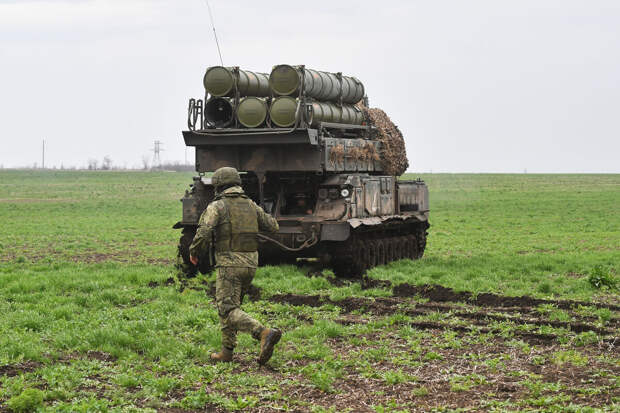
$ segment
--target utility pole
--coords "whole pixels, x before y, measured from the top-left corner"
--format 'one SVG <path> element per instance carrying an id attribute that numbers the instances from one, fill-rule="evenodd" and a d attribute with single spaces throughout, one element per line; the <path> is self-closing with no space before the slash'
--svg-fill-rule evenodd
<path id="1" fill-rule="evenodd" d="M 45 169 L 45 139 L 43 139 L 42 144 L 42 169 Z"/>
<path id="2" fill-rule="evenodd" d="M 160 152 L 164 150 L 161 147 L 163 143 L 164 142 L 158 141 L 160 140 L 155 140 L 154 143 L 154 148 L 152 149 L 153 153 L 152 167 L 161 167 L 161 163 Z"/>

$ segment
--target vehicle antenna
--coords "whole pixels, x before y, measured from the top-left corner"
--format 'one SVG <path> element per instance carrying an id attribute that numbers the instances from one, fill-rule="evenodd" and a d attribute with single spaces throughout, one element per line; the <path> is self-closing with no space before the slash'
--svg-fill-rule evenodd
<path id="1" fill-rule="evenodd" d="M 224 66 L 221 52 L 214 22 L 213 15 L 211 10 L 210 5 L 208 0 L 205 0 L 208 10 L 211 24 L 216 44 L 220 60 L 222 66 Z"/>

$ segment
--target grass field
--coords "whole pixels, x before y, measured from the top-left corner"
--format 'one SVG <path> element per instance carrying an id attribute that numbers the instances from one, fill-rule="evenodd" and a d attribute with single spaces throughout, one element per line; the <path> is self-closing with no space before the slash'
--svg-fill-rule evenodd
<path id="1" fill-rule="evenodd" d="M 170 228 L 181 214 L 179 199 L 192 177 L 185 173 L 0 171 L 0 411 L 228 411 L 233 410 L 264 411 L 620 411 L 620 296 L 616 286 L 620 264 L 620 175 L 424 175 L 431 193 L 431 225 L 426 255 L 419 261 L 404 260 L 371 270 L 363 281 L 340 280 L 315 263 L 259 268 L 255 281 L 256 289 L 243 308 L 267 324 L 281 328 L 285 333 L 268 367 L 257 368 L 257 346 L 249 336 L 241 334 L 234 364 L 210 365 L 209 353 L 220 346 L 218 318 L 211 294 L 213 275 L 195 279 L 181 293 L 174 281 L 173 259 L 179 234 Z"/>

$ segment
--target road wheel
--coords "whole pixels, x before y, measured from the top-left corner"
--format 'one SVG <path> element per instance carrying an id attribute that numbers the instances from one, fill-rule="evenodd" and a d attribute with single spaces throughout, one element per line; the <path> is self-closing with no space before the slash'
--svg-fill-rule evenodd
<path id="1" fill-rule="evenodd" d="M 364 274 L 369 268 L 373 268 L 370 259 L 371 259 L 371 255 L 369 242 L 365 240 L 360 240 L 359 245 L 359 258 L 362 265 L 364 269 Z"/>
<path id="2" fill-rule="evenodd" d="M 404 238 L 399 236 L 394 238 L 393 247 L 394 252 L 394 256 L 393 260 L 395 261 L 399 260 L 403 258 L 403 246 Z"/>
<path id="3" fill-rule="evenodd" d="M 393 261 L 393 238 L 387 238 L 383 240 L 383 241 L 385 248 L 385 263 L 387 264 Z"/>
<path id="4" fill-rule="evenodd" d="M 354 243 L 353 248 L 352 255 L 353 259 L 351 265 L 351 276 L 358 278 L 362 276 L 366 272 L 367 266 L 367 248 L 366 244 L 362 241 L 358 241 Z"/>
<path id="5" fill-rule="evenodd" d="M 414 235 L 410 237 L 412 238 L 411 242 L 411 253 L 410 251 L 411 257 L 412 259 L 416 259 L 419 258 L 418 253 L 418 241 L 416 236 Z"/>
<path id="6" fill-rule="evenodd" d="M 417 258 L 422 258 L 423 255 L 425 250 L 427 236 L 428 234 L 426 230 L 429 224 L 425 223 L 426 225 L 420 228 L 417 233 Z"/>
<path id="7" fill-rule="evenodd" d="M 365 244 L 367 245 L 368 267 L 370 269 L 378 265 L 378 248 L 377 241 L 375 240 L 370 240 Z"/>
<path id="8" fill-rule="evenodd" d="M 415 248 L 414 246 L 415 240 L 415 238 L 411 235 L 405 237 L 404 246 L 403 257 L 406 258 L 411 259 L 415 259 L 415 256 L 413 252 Z"/>
<path id="9" fill-rule="evenodd" d="M 377 264 L 378 266 L 387 264 L 386 263 L 386 251 L 385 244 L 384 240 L 377 240 Z"/>
<path id="10" fill-rule="evenodd" d="M 409 243 L 408 237 L 404 236 L 399 237 L 400 241 L 399 240 L 400 248 L 400 259 L 404 259 L 408 258 L 408 241 Z"/>

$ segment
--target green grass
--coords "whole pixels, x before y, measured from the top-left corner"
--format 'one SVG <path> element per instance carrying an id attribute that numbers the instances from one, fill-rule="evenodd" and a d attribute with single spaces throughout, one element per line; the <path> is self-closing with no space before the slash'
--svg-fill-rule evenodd
<path id="1" fill-rule="evenodd" d="M 180 198 L 193 175 L 188 173 L 5 171 L 0 171 L 0 366 L 21 368 L 23 373 L 0 374 L 0 410 L 30 411 L 37 408 L 52 411 L 150 411 L 164 407 L 198 409 L 214 405 L 230 411 L 265 406 L 286 410 L 330 411 L 303 396 L 307 394 L 324 394 L 325 403 L 341 391 L 342 382 L 362 377 L 380 387 L 375 400 L 366 401 L 378 411 L 405 411 L 415 405 L 392 403 L 389 389 L 396 386 L 427 407 L 450 408 L 432 405 L 438 387 L 422 380 L 417 372 L 427 366 L 443 366 L 443 391 L 488 406 L 510 409 L 568 407 L 571 402 L 554 384 L 528 376 L 521 381 L 525 399 L 509 404 L 484 396 L 495 373 L 519 371 L 514 358 L 527 360 L 520 368 L 586 366 L 596 360 L 597 368 L 607 372 L 605 386 L 579 392 L 596 398 L 596 392 L 618 394 L 618 357 L 591 354 L 599 339 L 595 332 L 575 334 L 561 327 L 525 325 L 493 320 L 491 333 L 456 333 L 450 330 L 439 334 L 410 327 L 412 322 L 458 323 L 452 312 L 438 310 L 416 318 L 403 312 L 376 318 L 361 310 L 350 314 L 360 321 L 340 324 L 341 310 L 332 304 L 314 308 L 273 303 L 268 297 L 281 293 L 318 294 L 337 300 L 352 296 L 373 298 L 392 294 L 387 288 L 362 289 L 358 282 L 335 288 L 325 277 L 307 277 L 303 269 L 291 265 L 259 268 L 254 284 L 261 288 L 262 300 L 244 303 L 244 309 L 266 324 L 282 328 L 286 332 L 270 364 L 278 373 L 258 372 L 254 363 L 257 347 L 248 335 L 240 335 L 236 363 L 226 366 L 210 365 L 209 353 L 220 346 L 219 316 L 200 279 L 182 292 L 162 282 L 174 275 L 173 264 L 179 232 L 170 228 L 181 216 Z M 618 290 L 614 286 L 620 261 L 620 175 L 423 175 L 429 186 L 431 198 L 431 224 L 426 255 L 419 261 L 404 260 L 371 270 L 368 276 L 399 283 L 443 285 L 457 290 L 618 304 Z M 570 311 L 543 304 L 533 310 L 549 322 L 572 322 L 576 316 L 591 317 L 599 328 L 614 323 L 619 314 L 611 309 L 583 306 Z M 454 355 L 465 355 L 496 340 L 517 356 L 469 358 L 465 361 L 485 370 L 474 373 L 451 371 Z M 518 338 L 523 331 L 558 334 L 557 348 L 548 355 Z M 613 409 L 620 400 L 610 396 L 607 408 Z M 589 403 L 579 399 L 574 410 Z"/>
<path id="2" fill-rule="evenodd" d="M 587 276 L 599 267 L 616 276 L 620 259 L 620 175 L 432 175 L 423 176 L 429 186 L 431 205 L 431 226 L 427 251 L 424 260 L 417 262 L 400 261 L 371 272 L 372 277 L 402 282 L 435 283 L 466 291 L 493 291 L 507 295 L 558 296 L 565 298 L 592 299 L 599 291 L 592 288 Z"/>

